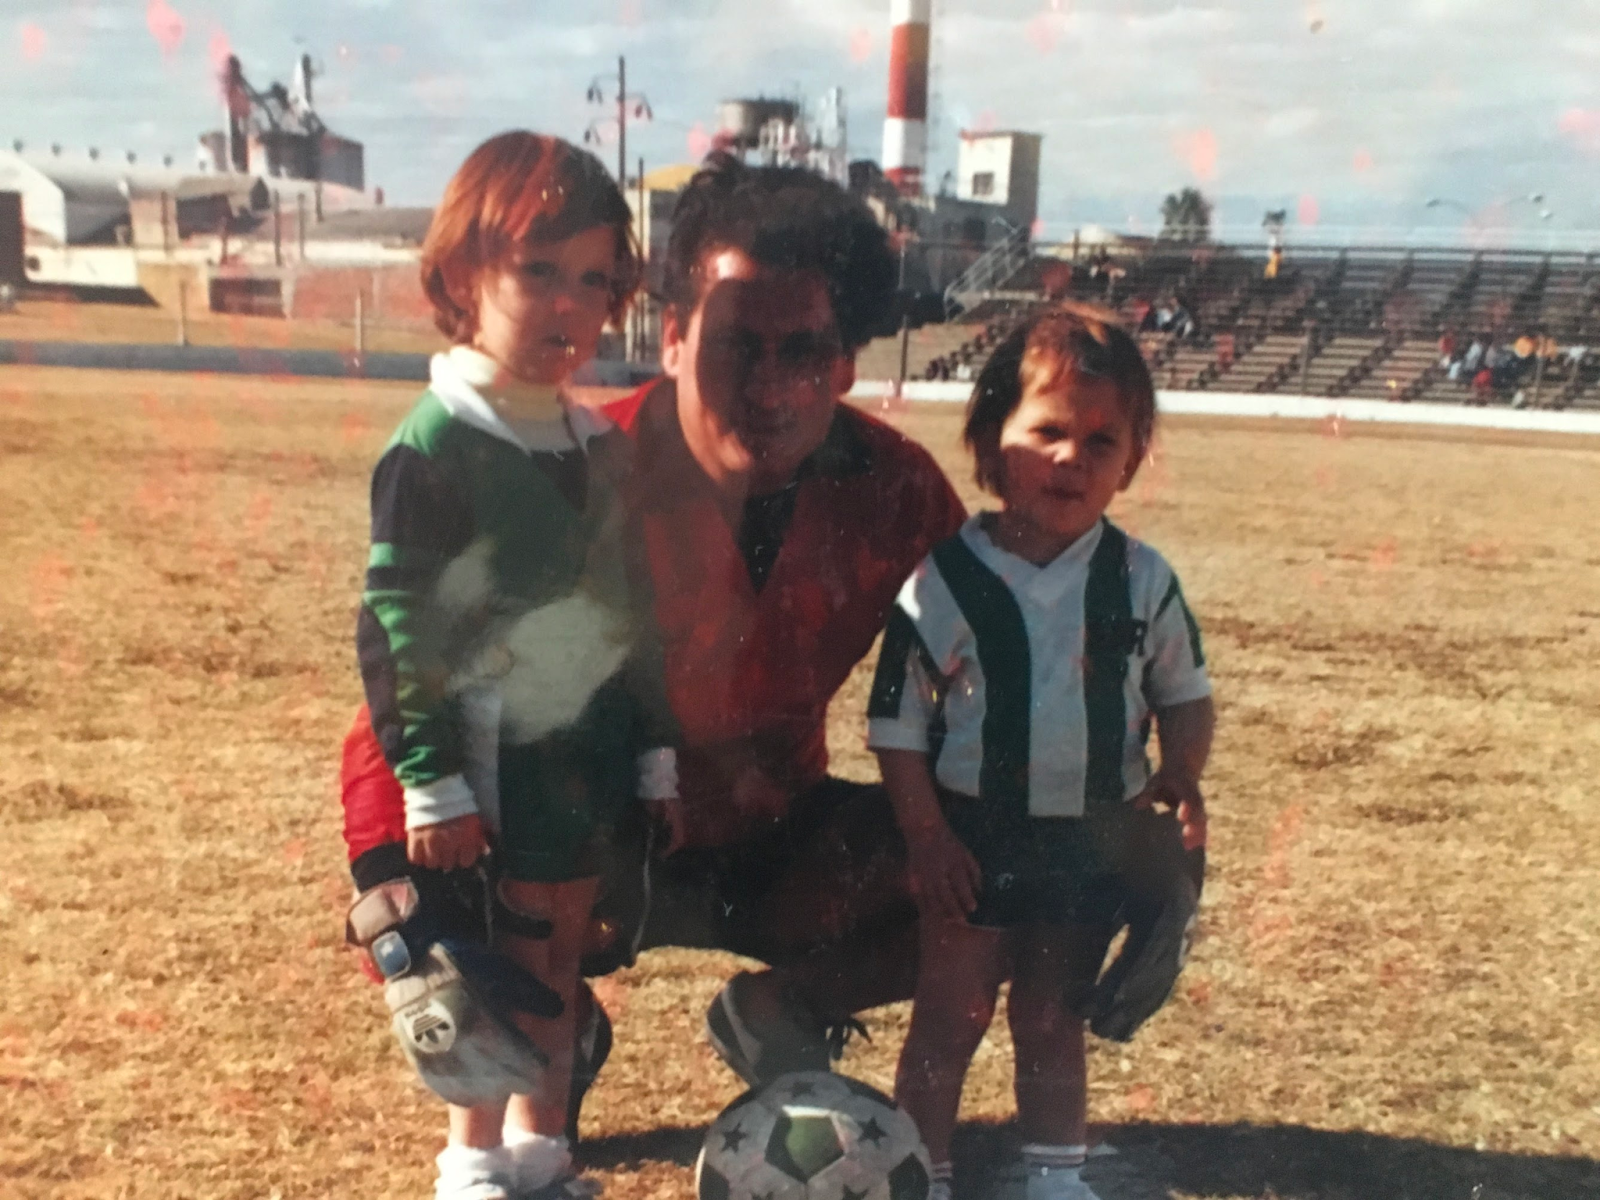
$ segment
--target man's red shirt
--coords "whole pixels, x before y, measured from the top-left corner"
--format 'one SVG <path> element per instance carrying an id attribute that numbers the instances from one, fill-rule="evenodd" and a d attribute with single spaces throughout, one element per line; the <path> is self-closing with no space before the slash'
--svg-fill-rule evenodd
<path id="1" fill-rule="evenodd" d="M 682 730 L 679 765 L 688 845 L 714 846 L 734 843 L 783 818 L 789 799 L 823 778 L 827 768 L 825 729 L 828 704 L 880 632 L 898 587 L 934 545 L 956 531 L 964 517 L 962 505 L 930 454 L 894 429 L 842 403 L 827 439 L 798 474 L 792 517 L 762 587 L 756 588 L 715 489 L 683 443 L 672 386 L 659 380 L 604 408 L 607 415 L 636 439 L 638 504 L 664 649 L 669 702 Z M 362 710 L 345 744 L 342 778 L 346 840 L 352 861 L 371 847 L 405 837 L 403 798 Z"/>

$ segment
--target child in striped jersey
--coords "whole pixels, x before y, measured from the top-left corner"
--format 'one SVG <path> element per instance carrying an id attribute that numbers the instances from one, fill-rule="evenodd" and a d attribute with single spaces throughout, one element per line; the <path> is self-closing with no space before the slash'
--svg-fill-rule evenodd
<path id="1" fill-rule="evenodd" d="M 1124 883 L 1116 870 L 1135 806 L 1170 805 L 1192 850 L 1205 842 L 1205 810 L 1198 783 L 1210 749 L 1214 719 L 1199 632 L 1173 572 L 1156 551 L 1128 537 L 1103 515 L 1115 495 L 1130 484 L 1149 446 L 1156 415 L 1152 382 L 1136 343 L 1107 317 L 1085 307 L 1063 306 L 1027 322 L 1000 344 L 977 382 L 964 429 L 979 484 L 1001 499 L 1000 511 L 978 514 L 930 554 L 903 587 L 887 625 L 869 707 L 869 736 L 908 845 L 911 880 L 920 909 L 921 964 L 910 1031 L 899 1062 L 895 1096 L 917 1122 L 935 1165 L 935 1198 L 949 1200 L 951 1138 L 967 1067 L 993 1016 L 999 985 L 1007 978 L 1027 1200 L 1094 1200 L 1078 1171 L 1087 1150 L 1084 1024 L 1074 1011 L 1092 989 L 1108 947 Z M 1144 751 L 1153 718 L 1160 745 L 1160 768 L 1152 773 Z"/>
<path id="2" fill-rule="evenodd" d="M 451 1106 L 448 1145 L 438 1159 L 437 1200 L 501 1200 L 532 1190 L 585 1192 L 573 1177 L 566 1140 L 579 960 L 606 861 L 607 831 L 638 798 L 664 802 L 676 797 L 671 737 L 641 551 L 631 532 L 626 491 L 632 443 L 602 415 L 572 403 L 562 388 L 576 368 L 593 357 L 604 323 L 623 314 L 640 276 L 626 202 L 597 159 L 555 138 L 513 131 L 478 146 L 451 181 L 423 246 L 423 281 L 451 350 L 433 358 L 430 386 L 394 434 L 372 476 L 372 549 L 357 631 L 361 666 L 374 732 L 404 791 L 409 863 L 436 872 L 472 867 L 493 841 L 500 915 L 495 946 L 562 996 L 564 1012 L 548 1021 L 519 1013 L 518 1024 L 549 1059 L 541 1094 L 475 1107 Z"/>

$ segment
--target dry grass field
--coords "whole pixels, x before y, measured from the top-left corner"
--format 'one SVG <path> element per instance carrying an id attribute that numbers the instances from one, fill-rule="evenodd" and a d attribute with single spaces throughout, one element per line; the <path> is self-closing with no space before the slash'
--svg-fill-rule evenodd
<path id="1" fill-rule="evenodd" d="M 1215 814 L 1204 935 L 1175 1000 L 1129 1047 L 1094 1047 L 1090 1115 L 1121 1155 L 1108 1165 L 1107 1200 L 1170 1196 L 1326 1200 L 1573 1200 L 1600 1195 L 1600 842 L 1594 834 L 1600 755 L 1599 443 L 1174 419 L 1117 516 L 1174 560 L 1206 631 L 1223 721 L 1209 789 Z M 364 546 L 366 472 L 411 392 L 390 386 L 6 369 L 0 380 L 0 880 L 0 1195 L 19 1199 L 427 1197 L 442 1133 L 441 1111 L 411 1079 L 381 1020 L 381 1001 L 338 943 L 347 890 L 333 781 L 338 744 L 358 699 L 350 634 Z M 686 1197 L 700 1130 L 739 1089 L 701 1039 L 700 1014 L 733 960 L 663 951 L 599 986 L 617 1021 L 618 1048 L 587 1108 L 585 1157 L 614 1200 Z M 1009 1058 L 998 1024 L 969 1081 L 964 1147 L 980 1162 L 1009 1136 Z M 850 1049 L 847 1071 L 887 1084 L 906 1013 L 871 1014 L 872 1043 Z M 862 776 L 860 672 L 834 713 L 838 768 Z M 901 417 L 966 486 L 951 410 Z"/>

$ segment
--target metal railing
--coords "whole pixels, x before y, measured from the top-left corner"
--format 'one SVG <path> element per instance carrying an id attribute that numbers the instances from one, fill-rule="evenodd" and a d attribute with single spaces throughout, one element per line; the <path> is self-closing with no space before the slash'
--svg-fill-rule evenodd
<path id="1" fill-rule="evenodd" d="M 1011 228 L 1003 239 L 987 250 L 944 290 L 944 300 L 947 317 L 953 317 L 976 301 L 984 299 L 1017 274 L 1030 260 L 1030 237 L 1027 228 Z"/>

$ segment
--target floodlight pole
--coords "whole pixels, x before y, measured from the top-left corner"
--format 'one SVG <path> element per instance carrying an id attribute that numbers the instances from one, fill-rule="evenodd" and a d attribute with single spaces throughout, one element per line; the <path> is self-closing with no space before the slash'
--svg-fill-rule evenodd
<path id="1" fill-rule="evenodd" d="M 650 120 L 651 114 L 648 99 L 641 94 L 630 95 L 627 90 L 626 61 L 625 56 L 618 56 L 617 84 L 615 120 L 618 128 L 617 180 L 620 187 L 626 188 L 627 140 L 628 105 L 633 104 L 640 119 Z M 609 75 L 596 76 L 590 83 L 587 96 L 590 103 L 606 104 L 602 83 L 610 79 Z M 599 126 L 604 122 L 598 120 L 591 123 L 584 135 L 584 143 L 598 145 L 600 138 Z"/>
<path id="2" fill-rule="evenodd" d="M 1545 334 L 1541 328 L 1535 340 L 1535 368 L 1533 384 L 1532 407 L 1537 408 L 1541 406 L 1542 387 L 1545 365 Z"/>

